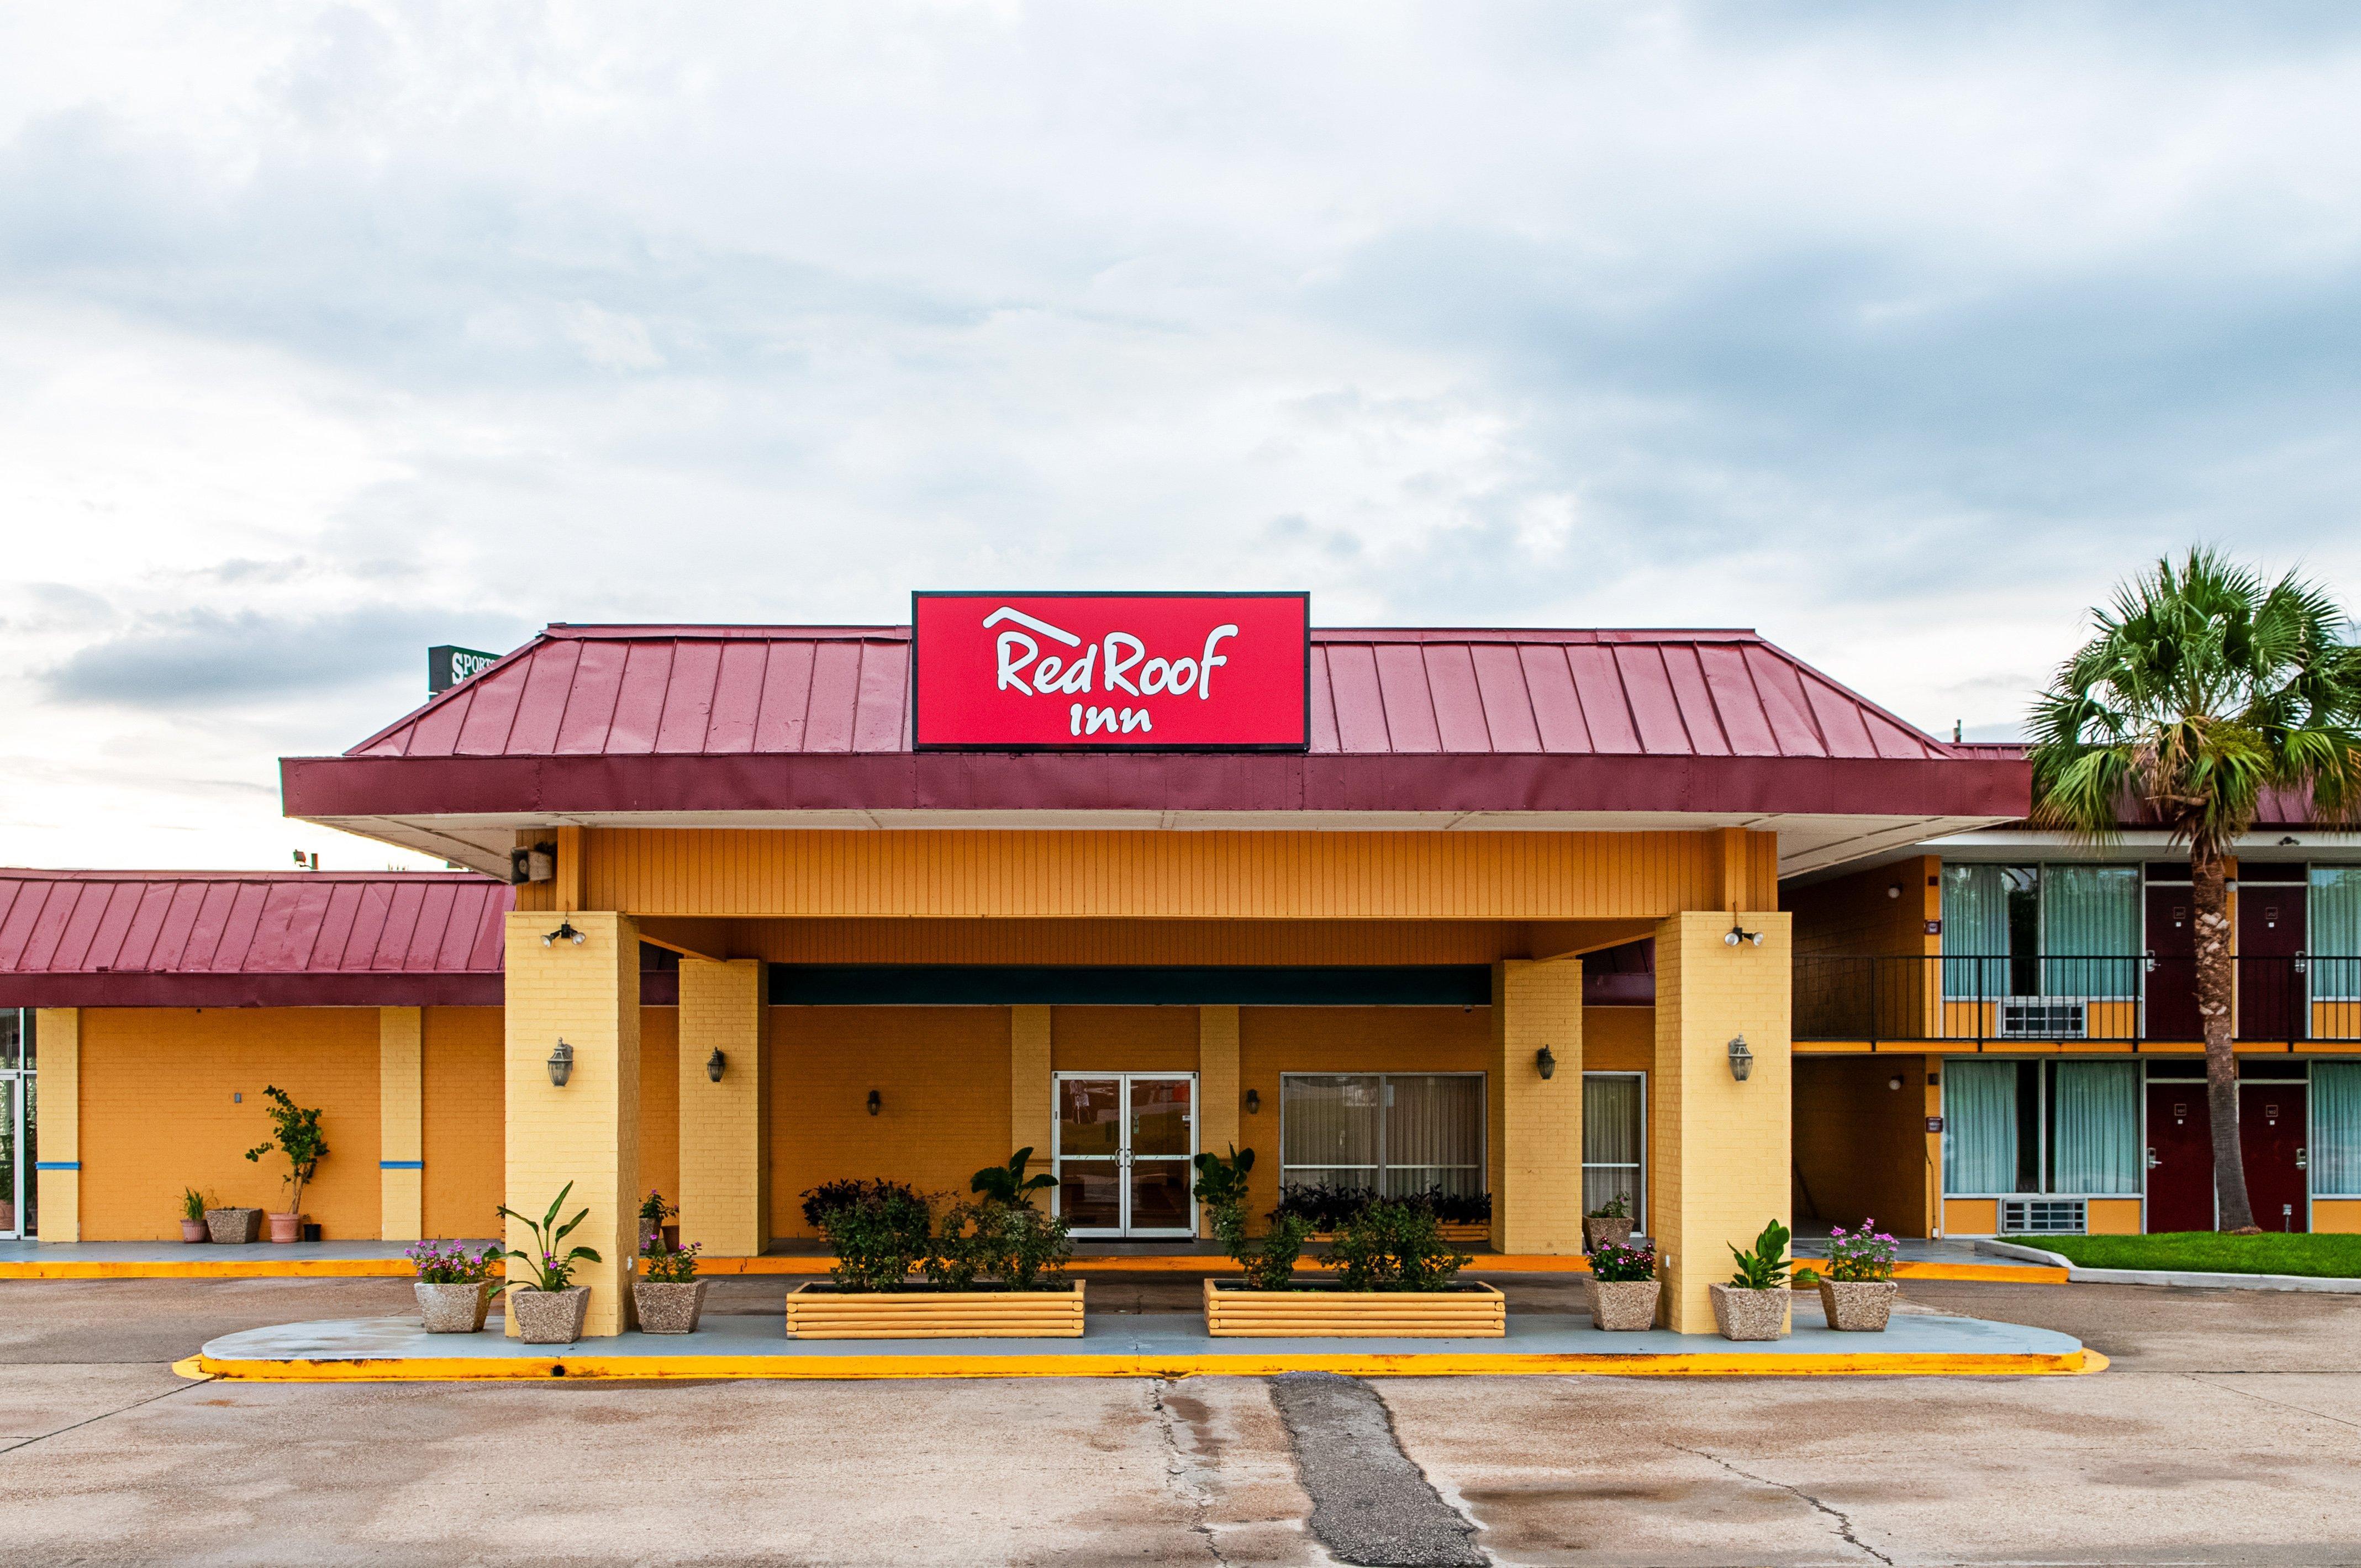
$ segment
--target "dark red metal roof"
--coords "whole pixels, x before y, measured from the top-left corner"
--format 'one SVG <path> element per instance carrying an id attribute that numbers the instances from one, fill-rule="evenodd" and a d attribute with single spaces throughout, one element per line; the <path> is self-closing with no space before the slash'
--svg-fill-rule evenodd
<path id="1" fill-rule="evenodd" d="M 122 872 L 0 870 L 0 1006 L 174 1006 L 498 1004 L 502 999 L 503 919 L 514 903 L 510 886 L 473 873 Z"/>

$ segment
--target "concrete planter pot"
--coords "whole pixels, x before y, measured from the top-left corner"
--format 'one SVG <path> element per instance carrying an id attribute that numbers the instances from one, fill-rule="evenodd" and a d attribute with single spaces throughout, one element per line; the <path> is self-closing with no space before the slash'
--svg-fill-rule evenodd
<path id="1" fill-rule="evenodd" d="M 1634 1332 L 1653 1329 L 1662 1281 L 1653 1280 L 1612 1282 L 1590 1281 L 1592 1316 L 1596 1329 L 1615 1332 Z"/>
<path id="2" fill-rule="evenodd" d="M 413 1287 L 422 1312 L 425 1332 L 432 1333 L 476 1332 L 483 1330 L 493 1284 L 489 1279 L 465 1283 L 414 1283 Z"/>
<path id="3" fill-rule="evenodd" d="M 220 1208 L 206 1210 L 205 1222 L 213 1243 L 216 1245 L 251 1245 L 259 1240 L 263 1211 L 258 1208 Z"/>
<path id="4" fill-rule="evenodd" d="M 212 1240 L 211 1228 L 204 1220 L 183 1220 L 180 1223 L 183 1244 L 205 1244 Z"/>
<path id="5" fill-rule="evenodd" d="M 1784 1287 L 1763 1291 L 1719 1285 L 1709 1286 L 1709 1298 L 1718 1330 L 1725 1339 L 1742 1342 L 1777 1340 L 1785 1332 L 1789 1305 L 1789 1291 Z"/>
<path id="6" fill-rule="evenodd" d="M 1828 1328 L 1847 1332 L 1883 1332 L 1887 1329 L 1889 1317 L 1899 1288 L 1895 1281 L 1839 1282 L 1822 1278 L 1817 1286 Z"/>
<path id="7" fill-rule="evenodd" d="M 694 1332 L 698 1325 L 708 1280 L 699 1279 L 685 1283 L 634 1282 L 634 1300 L 641 1331 L 649 1333 L 683 1334 Z"/>
<path id="8" fill-rule="evenodd" d="M 301 1213 L 286 1213 L 271 1212 L 268 1216 L 270 1243 L 277 1245 L 292 1245 L 301 1240 L 302 1226 Z"/>
<path id="9" fill-rule="evenodd" d="M 1622 1245 L 1628 1244 L 1635 1224 L 1631 1219 L 1586 1218 L 1583 1223 L 1586 1252 L 1595 1252 L 1603 1245 Z"/>
<path id="10" fill-rule="evenodd" d="M 510 1308 L 522 1343 L 538 1344 L 572 1343 L 580 1338 L 587 1316 L 589 1288 L 577 1286 L 553 1292 L 531 1288 L 512 1288 L 509 1293 Z"/>

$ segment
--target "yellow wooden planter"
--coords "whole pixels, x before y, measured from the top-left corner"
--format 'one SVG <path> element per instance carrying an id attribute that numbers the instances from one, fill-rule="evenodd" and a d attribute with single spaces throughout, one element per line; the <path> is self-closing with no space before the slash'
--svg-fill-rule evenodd
<path id="1" fill-rule="evenodd" d="M 1013 1292 L 916 1290 L 873 1293 L 840 1293 L 824 1282 L 806 1282 L 786 1296 L 785 1337 L 802 1339 L 899 1339 L 1002 1337 L 1082 1337 L 1085 1282 L 1077 1280 L 1065 1290 Z"/>
<path id="2" fill-rule="evenodd" d="M 1438 1227 L 1439 1237 L 1444 1241 L 1457 1245 L 1488 1245 L 1490 1239 L 1490 1226 L 1488 1222 L 1470 1223 L 1439 1223 Z M 1309 1244 L 1332 1245 L 1335 1239 L 1335 1232 L 1315 1232 L 1306 1238 Z"/>
<path id="3" fill-rule="evenodd" d="M 1505 1298 L 1488 1284 L 1465 1284 L 1446 1292 L 1348 1292 L 1326 1288 L 1268 1292 L 1246 1289 L 1234 1281 L 1207 1278 L 1203 1283 L 1203 1303 L 1208 1332 L 1214 1337 L 1502 1337 L 1505 1333 Z"/>

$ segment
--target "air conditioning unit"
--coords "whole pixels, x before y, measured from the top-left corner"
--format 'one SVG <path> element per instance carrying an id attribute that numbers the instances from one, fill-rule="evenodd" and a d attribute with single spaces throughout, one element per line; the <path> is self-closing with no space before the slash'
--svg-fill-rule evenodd
<path id="1" fill-rule="evenodd" d="M 1998 1036 L 2004 1038 L 2076 1039 L 2087 1037 L 2087 1003 L 2082 1001 L 2037 997 L 2003 999 L 1998 1005 Z"/>
<path id="2" fill-rule="evenodd" d="M 2004 1198 L 2000 1204 L 2000 1231 L 2004 1234 L 2087 1234 L 2087 1200 L 2079 1199 L 2049 1199 Z"/>

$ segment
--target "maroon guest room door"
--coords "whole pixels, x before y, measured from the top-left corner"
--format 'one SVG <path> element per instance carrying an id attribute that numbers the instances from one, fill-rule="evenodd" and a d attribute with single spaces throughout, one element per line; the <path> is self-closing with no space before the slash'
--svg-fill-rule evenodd
<path id="1" fill-rule="evenodd" d="M 2270 864 L 2242 869 L 2237 897 L 2238 1038 L 2252 1040 L 2291 1040 L 2306 1037 L 2309 1008 L 2305 978 L 2297 965 L 2307 943 L 2308 869 L 2304 866 Z"/>
<path id="2" fill-rule="evenodd" d="M 2307 1160 L 2308 1091 L 2304 1082 L 2293 1081 L 2243 1082 L 2240 1089 L 2242 1156 L 2256 1223 L 2267 1232 L 2303 1232 L 2308 1230 Z"/>
<path id="3" fill-rule="evenodd" d="M 2213 1230 L 2215 1222 L 2213 1183 L 2213 1156 L 2205 1083 L 2202 1079 L 2149 1083 L 2147 1090 L 2147 1229 L 2152 1233 Z"/>
<path id="4" fill-rule="evenodd" d="M 2150 964 L 2147 977 L 2147 1014 L 2144 1034 L 2148 1040 L 2193 1041 L 2202 1038 L 2194 990 L 2194 946 L 2191 888 L 2185 883 L 2152 883 L 2146 889 L 2146 943 Z"/>

